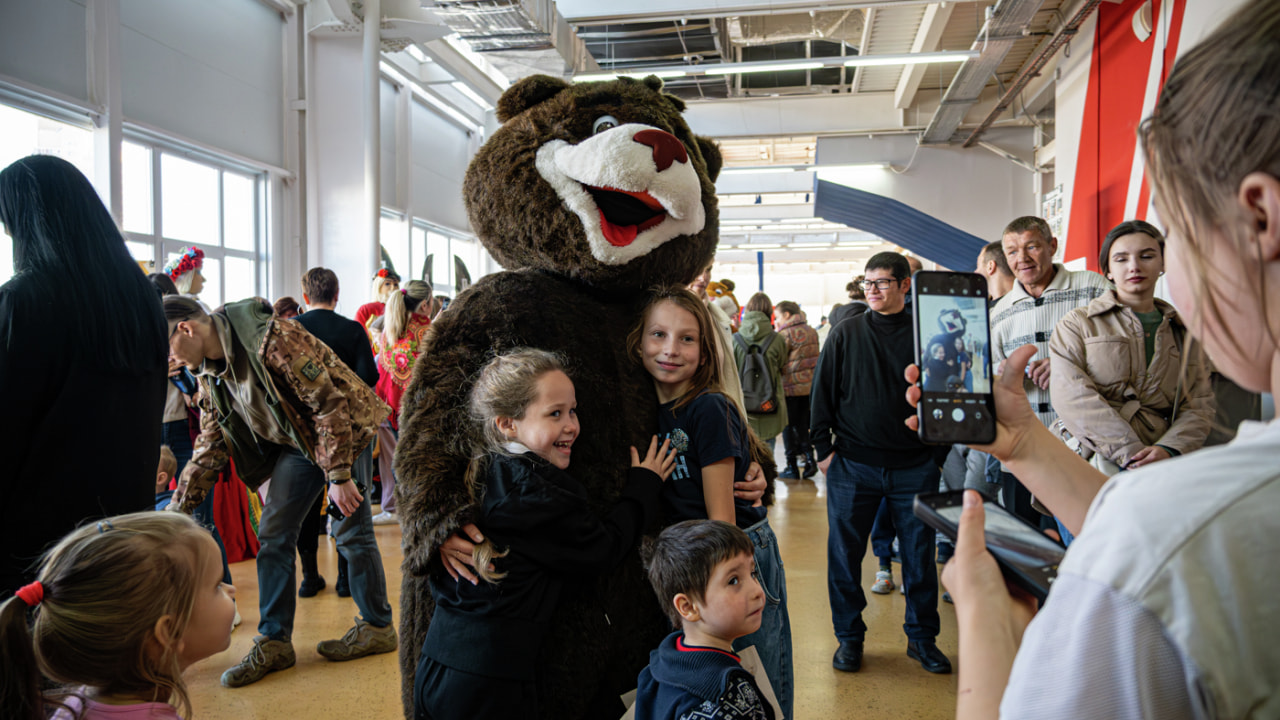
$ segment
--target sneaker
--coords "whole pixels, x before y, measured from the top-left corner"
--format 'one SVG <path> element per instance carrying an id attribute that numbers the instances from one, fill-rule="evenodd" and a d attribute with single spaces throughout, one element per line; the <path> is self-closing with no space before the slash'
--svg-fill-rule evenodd
<path id="1" fill-rule="evenodd" d="M 380 525 L 398 524 L 398 517 L 396 513 L 392 511 L 384 511 L 372 516 L 372 522 L 375 526 Z"/>
<path id="2" fill-rule="evenodd" d="M 949 591 L 945 591 L 942 595 L 943 601 L 949 604 L 954 604 L 954 600 L 950 595 Z"/>
<path id="3" fill-rule="evenodd" d="M 892 592 L 895 586 L 890 571 L 881 570 L 876 573 L 876 578 L 874 583 L 870 589 L 873 593 L 884 595 Z"/>
<path id="4" fill-rule="evenodd" d="M 232 625 L 233 629 L 241 624 L 242 620 L 241 616 L 237 608 L 234 615 Z"/>
<path id="5" fill-rule="evenodd" d="M 230 688 L 242 687 L 258 681 L 270 673 L 292 667 L 296 664 L 296 656 L 290 641 L 273 640 L 265 636 L 259 636 L 254 639 L 254 646 L 241 662 L 225 671 L 221 676 L 221 685 Z"/>
<path id="6" fill-rule="evenodd" d="M 398 646 L 396 631 L 391 625 L 383 628 L 373 627 L 359 616 L 355 616 L 355 625 L 341 639 L 321 641 L 317 646 L 317 652 L 324 657 L 336 661 L 352 660 L 369 655 L 395 651 Z"/>

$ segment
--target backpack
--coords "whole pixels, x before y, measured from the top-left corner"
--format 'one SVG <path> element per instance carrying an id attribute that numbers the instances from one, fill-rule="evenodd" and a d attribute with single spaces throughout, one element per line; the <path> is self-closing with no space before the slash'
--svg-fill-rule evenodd
<path id="1" fill-rule="evenodd" d="M 777 412 L 778 405 L 776 397 L 776 390 L 770 370 L 766 362 L 766 354 L 777 334 L 771 331 L 762 344 L 748 344 L 739 333 L 735 333 L 734 340 L 743 350 L 745 355 L 742 365 L 739 370 L 744 402 L 744 411 L 754 414 L 771 414 Z"/>

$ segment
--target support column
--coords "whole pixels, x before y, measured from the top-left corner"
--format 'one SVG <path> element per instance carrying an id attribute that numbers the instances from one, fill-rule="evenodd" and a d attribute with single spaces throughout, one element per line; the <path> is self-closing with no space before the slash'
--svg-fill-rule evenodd
<path id="1" fill-rule="evenodd" d="M 89 0 L 86 9 L 86 42 L 88 73 L 88 93 L 90 102 L 98 106 L 101 114 L 97 119 L 94 130 L 95 170 L 92 180 L 99 194 L 118 224 L 123 227 L 122 164 L 122 89 L 120 54 L 120 0 Z"/>
<path id="2" fill-rule="evenodd" d="M 364 16 L 362 46 L 364 129 L 365 220 L 368 236 L 372 239 L 371 248 L 375 265 L 380 261 L 380 113 L 380 48 L 381 0 L 364 0 Z"/>

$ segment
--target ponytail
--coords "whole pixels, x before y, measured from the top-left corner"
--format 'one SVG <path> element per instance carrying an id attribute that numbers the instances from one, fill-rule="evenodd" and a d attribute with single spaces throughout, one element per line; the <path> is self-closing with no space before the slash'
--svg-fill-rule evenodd
<path id="1" fill-rule="evenodd" d="M 31 635 L 26 618 L 27 602 L 15 596 L 8 599 L 0 607 L 0 709 L 0 716 L 17 720 L 41 720 L 45 718 L 44 703 L 40 688 L 41 677 L 37 663 Z"/>
<path id="2" fill-rule="evenodd" d="M 404 288 L 398 291 L 392 292 L 386 303 L 384 329 L 385 347 L 390 348 L 396 345 L 400 340 L 409 324 L 410 317 L 422 302 L 431 299 L 431 287 L 422 281 L 409 281 Z"/>

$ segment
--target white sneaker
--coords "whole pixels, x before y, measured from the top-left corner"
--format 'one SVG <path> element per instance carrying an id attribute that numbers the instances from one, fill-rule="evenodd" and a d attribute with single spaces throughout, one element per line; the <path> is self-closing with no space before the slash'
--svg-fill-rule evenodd
<path id="1" fill-rule="evenodd" d="M 372 516 L 372 523 L 375 525 L 381 525 L 398 524 L 398 516 L 393 512 L 384 511 Z"/>
<path id="2" fill-rule="evenodd" d="M 238 627 L 241 623 L 242 619 L 238 609 L 236 609 L 232 624 L 232 628 Z"/>
<path id="3" fill-rule="evenodd" d="M 891 572 L 881 570 L 876 573 L 876 578 L 874 583 L 870 590 L 874 593 L 879 594 L 890 594 L 893 590 L 895 586 L 892 577 Z"/>

